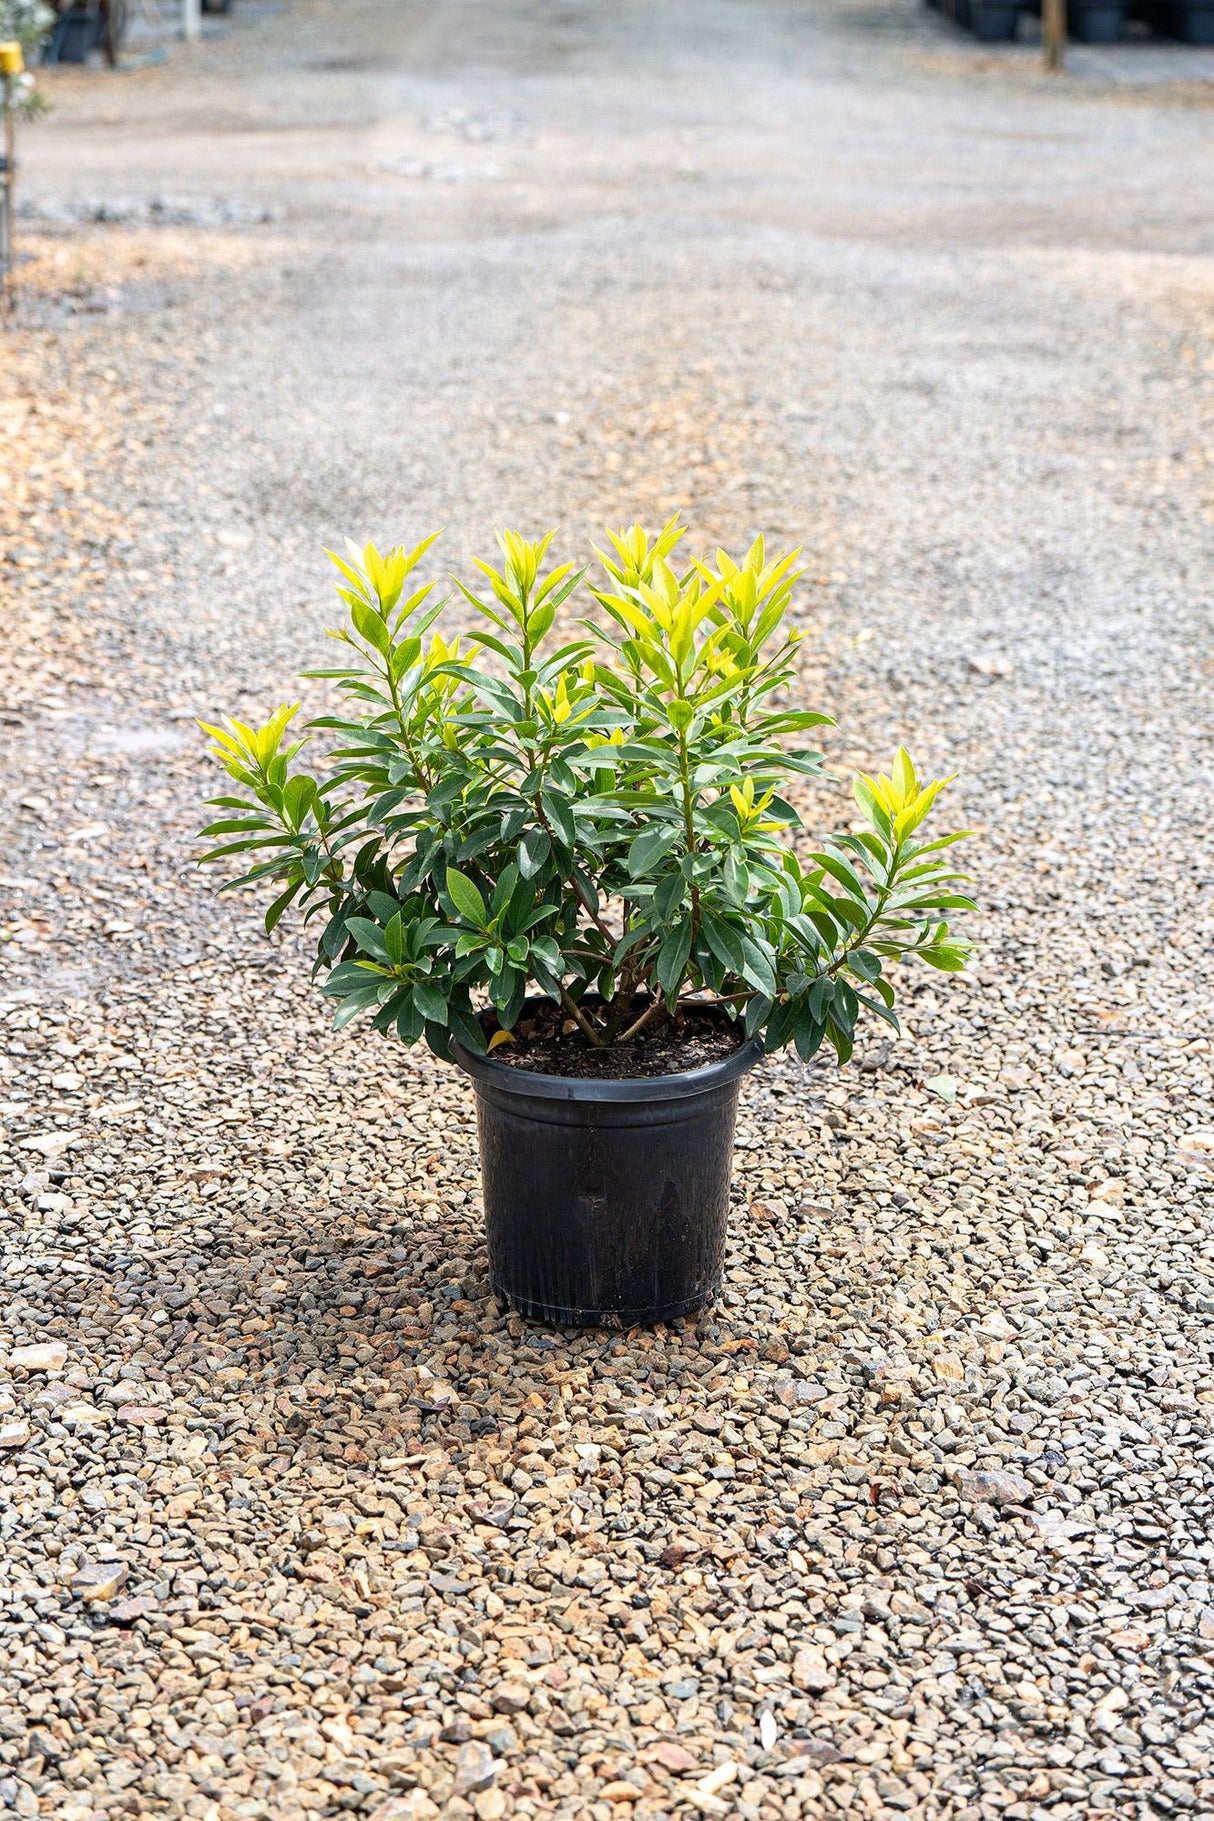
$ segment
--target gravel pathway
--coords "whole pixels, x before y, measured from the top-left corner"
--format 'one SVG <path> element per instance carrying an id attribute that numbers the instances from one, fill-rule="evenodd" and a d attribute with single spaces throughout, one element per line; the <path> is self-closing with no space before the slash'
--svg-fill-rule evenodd
<path id="1" fill-rule="evenodd" d="M 1214 462 L 1210 113 L 1192 87 L 1084 88 L 978 52 L 902 4 L 394 5 L 385 0 L 253 7 L 226 37 L 126 78 L 57 78 L 55 120 L 26 134 L 24 300 L 0 335 L 0 717 L 5 796 L 0 1384 L 0 1808 L 24 1817 L 463 1817 L 923 1817 L 923 1821 L 1214 1814 L 1214 1348 L 1210 536 Z M 840 716 L 831 759 L 872 764 L 903 734 L 926 766 L 960 771 L 957 814 L 976 830 L 979 960 L 966 980 L 909 987 L 907 1043 L 866 1042 L 847 1075 L 782 1058 L 746 1083 L 727 1292 L 714 1310 L 667 1333 L 562 1335 L 503 1318 L 487 1295 L 470 1091 L 426 1058 L 331 1034 L 294 937 L 264 941 L 245 905 L 215 898 L 190 865 L 207 770 L 192 716 L 266 711 L 321 648 L 328 585 L 318 546 L 343 534 L 411 537 L 444 520 L 453 558 L 501 519 L 571 529 L 684 506 L 705 541 L 769 530 L 808 545 L 806 690 Z"/>

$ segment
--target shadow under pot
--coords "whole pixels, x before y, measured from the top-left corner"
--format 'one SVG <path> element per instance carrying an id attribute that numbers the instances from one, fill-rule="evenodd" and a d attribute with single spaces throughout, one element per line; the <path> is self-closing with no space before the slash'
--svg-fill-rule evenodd
<path id="1" fill-rule="evenodd" d="M 490 1271 L 495 1294 L 527 1318 L 555 1325 L 624 1327 L 668 1321 L 704 1307 L 721 1288 L 737 1103 L 741 1079 L 764 1055 L 760 1042 L 751 1039 L 721 1060 L 685 1072 L 612 1081 L 540 1074 L 452 1045 L 453 1056 L 475 1085 Z"/>

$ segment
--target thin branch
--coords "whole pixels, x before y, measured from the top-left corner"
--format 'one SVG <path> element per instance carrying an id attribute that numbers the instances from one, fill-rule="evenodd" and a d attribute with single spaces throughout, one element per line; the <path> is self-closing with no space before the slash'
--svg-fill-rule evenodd
<path id="1" fill-rule="evenodd" d="M 590 901 L 576 878 L 571 876 L 570 881 L 579 900 L 587 914 L 604 938 L 609 941 L 614 949 L 618 939 L 610 928 L 603 920 L 600 914 L 595 911 Z"/>
<path id="2" fill-rule="evenodd" d="M 581 1011 L 566 987 L 562 984 L 561 991 L 562 1003 L 568 1014 L 572 1017 L 594 1047 L 607 1047 L 607 1040 L 589 1021 Z"/>
<path id="3" fill-rule="evenodd" d="M 665 1003 L 662 997 L 658 995 L 629 1028 L 624 1031 L 618 1039 L 619 1043 L 627 1042 L 636 1036 L 665 1009 Z"/>
<path id="4" fill-rule="evenodd" d="M 603 936 L 614 948 L 617 938 L 595 909 L 577 878 L 572 873 L 568 879 L 582 907 Z M 541 797 L 537 794 L 532 801 L 532 807 L 541 825 L 555 846 L 554 832 L 543 808 Z"/>

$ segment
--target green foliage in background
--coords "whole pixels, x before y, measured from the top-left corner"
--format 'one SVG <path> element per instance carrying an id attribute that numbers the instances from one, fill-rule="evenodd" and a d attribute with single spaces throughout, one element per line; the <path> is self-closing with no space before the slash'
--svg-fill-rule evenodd
<path id="1" fill-rule="evenodd" d="M 35 62 L 56 21 L 55 12 L 42 0 L 0 0 L 0 42 L 20 42 L 27 66 Z M 27 69 L 26 73 L 10 82 L 10 104 L 17 115 L 30 119 L 45 111 L 45 104 L 35 87 L 33 78 Z"/>
<path id="2" fill-rule="evenodd" d="M 0 0 L 0 41 L 18 41 L 27 57 L 41 46 L 55 23 L 55 12 L 42 0 Z"/>
<path id="3" fill-rule="evenodd" d="M 502 1031 L 515 1025 L 529 991 L 557 1000 L 595 1046 L 626 1042 L 690 994 L 718 999 L 772 1050 L 792 1042 L 805 1059 L 826 1043 L 846 1062 L 862 1012 L 898 1028 L 887 964 L 911 957 L 948 972 L 962 968 L 968 948 L 948 928 L 951 913 L 973 908 L 947 853 L 957 834 L 926 838 L 922 829 L 942 782 L 921 783 L 903 750 L 888 774 L 854 779 L 860 826 L 802 859 L 792 844 L 800 819 L 786 795 L 790 778 L 818 775 L 822 758 L 801 741 L 828 718 L 791 705 L 798 637 L 786 624 L 796 556 L 767 557 L 761 537 L 742 558 L 678 561 L 683 529 L 674 520 L 653 538 L 637 527 L 608 537 L 595 571 L 549 561 L 551 534 L 536 543 L 504 531 L 497 563 L 476 560 L 472 579 L 455 583 L 475 627 L 471 644 L 436 629 L 443 604 L 415 573 L 434 539 L 381 554 L 373 545 L 334 559 L 347 615 L 339 667 L 309 674 L 333 681 L 345 710 L 311 723 L 331 755 L 323 769 L 302 769 L 289 706 L 258 730 L 235 721 L 206 729 L 237 790 L 215 799 L 206 860 L 242 869 L 228 885 L 272 884 L 267 930 L 293 905 L 322 920 L 316 960 L 342 1025 L 365 1013 L 376 1028 L 449 1056 L 452 1037 L 478 1054 L 487 1046 L 479 1012 L 490 1006 Z"/>

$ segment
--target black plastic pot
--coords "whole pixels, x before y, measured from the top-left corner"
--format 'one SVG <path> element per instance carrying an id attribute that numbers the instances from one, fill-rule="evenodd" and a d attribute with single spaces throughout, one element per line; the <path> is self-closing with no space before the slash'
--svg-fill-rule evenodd
<path id="1" fill-rule="evenodd" d="M 1086 44 L 1101 44 L 1119 42 L 1124 34 L 1125 7 L 1123 0 L 1070 0 L 1068 7 L 1068 31 L 1078 42 Z"/>
<path id="2" fill-rule="evenodd" d="M 1214 5 L 1209 4 L 1209 0 L 1179 0 L 1171 9 L 1171 28 L 1177 38 L 1183 43 L 1194 46 L 1214 46 Z"/>
<path id="3" fill-rule="evenodd" d="M 970 25 L 975 37 L 981 42 L 1003 42 L 1014 41 L 1017 36 L 1019 14 L 1021 9 L 1019 0 L 971 0 Z"/>
<path id="4" fill-rule="evenodd" d="M 80 7 L 62 14 L 48 43 L 45 58 L 46 62 L 81 64 L 86 63 L 90 53 L 99 44 L 99 15 L 92 14 Z"/>
<path id="5" fill-rule="evenodd" d="M 555 1325 L 624 1327 L 670 1320 L 703 1307 L 719 1289 L 723 1262 L 736 1108 L 740 1079 L 763 1055 L 756 1039 L 715 1064 L 672 1075 L 606 1081 L 537 1074 L 452 1046 L 456 1059 L 475 1083 L 491 1279 L 496 1293 L 526 1317 Z"/>

